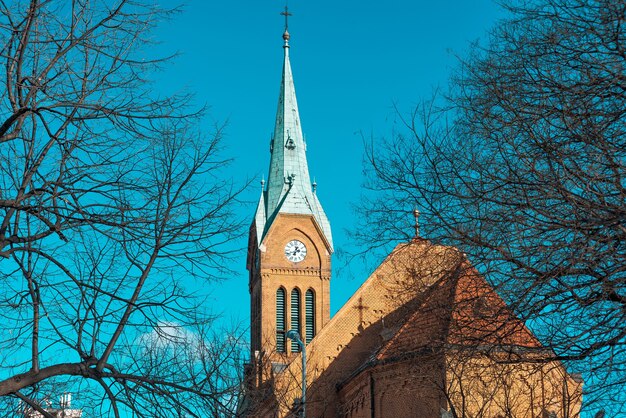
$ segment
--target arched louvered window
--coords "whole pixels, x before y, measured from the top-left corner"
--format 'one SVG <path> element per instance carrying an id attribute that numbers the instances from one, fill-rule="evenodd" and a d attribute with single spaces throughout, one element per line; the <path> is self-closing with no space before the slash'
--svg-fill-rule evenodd
<path id="1" fill-rule="evenodd" d="M 276 348 L 277 352 L 284 353 L 286 350 L 285 339 L 286 317 L 285 306 L 285 302 L 286 294 L 285 289 L 279 288 L 276 292 Z"/>
<path id="2" fill-rule="evenodd" d="M 315 334 L 315 292 L 311 289 L 307 289 L 305 296 L 305 321 L 306 345 L 314 338 Z"/>
<path id="3" fill-rule="evenodd" d="M 296 331 L 301 335 L 300 326 L 300 294 L 299 290 L 294 288 L 291 292 L 291 329 Z M 296 341 L 292 340 L 291 345 L 291 351 L 296 352 L 300 351 L 300 347 L 298 345 Z"/>

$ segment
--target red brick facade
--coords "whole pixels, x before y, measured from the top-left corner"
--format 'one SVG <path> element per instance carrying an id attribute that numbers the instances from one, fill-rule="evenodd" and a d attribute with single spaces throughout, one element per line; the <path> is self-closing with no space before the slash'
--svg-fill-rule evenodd
<path id="1" fill-rule="evenodd" d="M 455 249 L 431 244 L 427 240 L 417 239 L 397 248 L 326 325 L 307 347 L 307 417 L 440 417 L 453 412 L 459 417 L 537 417 L 554 412 L 558 418 L 577 417 L 581 402 L 581 383 L 568 375 L 560 363 L 543 359 L 548 355 L 530 331 L 513 315 L 493 289 Z M 293 415 L 301 390 L 301 359 L 297 354 L 282 371 L 265 366 L 271 376 L 263 393 L 248 392 L 248 416 L 268 417 Z"/>

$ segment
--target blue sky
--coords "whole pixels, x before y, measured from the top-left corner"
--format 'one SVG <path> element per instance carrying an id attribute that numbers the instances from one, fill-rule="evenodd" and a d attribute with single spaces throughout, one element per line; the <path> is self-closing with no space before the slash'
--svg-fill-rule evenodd
<path id="1" fill-rule="evenodd" d="M 437 87 L 445 87 L 451 70 L 472 41 L 486 38 L 489 30 L 503 13 L 492 0 L 414 0 L 366 1 L 290 0 L 291 60 L 303 129 L 307 141 L 309 169 L 318 184 L 318 194 L 331 223 L 336 249 L 350 252 L 354 248 L 344 231 L 354 225 L 356 213 L 352 209 L 362 191 L 362 137 L 389 135 L 394 125 L 394 103 L 402 112 L 409 112 L 416 103 L 429 97 Z M 282 65 L 283 1 L 234 0 L 228 1 L 190 0 L 175 19 L 160 26 L 153 35 L 163 53 L 178 51 L 181 55 L 162 73 L 157 74 L 157 89 L 165 94 L 185 89 L 195 93 L 198 103 L 211 106 L 205 129 L 210 132 L 212 122 L 228 121 L 226 132 L 227 154 L 236 159 L 229 174 L 237 180 L 255 179 L 245 198 L 251 204 L 239 207 L 240 215 L 251 221 L 260 191 L 260 180 L 267 172 L 269 161 L 269 142 L 274 123 Z M 234 268 L 241 274 L 214 288 L 211 297 L 216 312 L 223 312 L 225 319 L 248 323 L 249 297 L 244 252 Z M 331 289 L 331 314 L 337 311 L 370 272 L 360 266 L 339 270 L 341 263 L 335 256 Z M 244 247 L 248 240 L 242 239 L 236 246 Z"/>

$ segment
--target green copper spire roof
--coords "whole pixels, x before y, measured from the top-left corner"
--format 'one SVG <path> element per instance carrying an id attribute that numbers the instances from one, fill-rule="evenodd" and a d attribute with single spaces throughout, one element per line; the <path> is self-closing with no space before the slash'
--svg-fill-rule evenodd
<path id="1" fill-rule="evenodd" d="M 289 34 L 286 29 L 283 35 L 284 45 L 284 61 L 274 133 L 271 143 L 271 151 L 270 166 L 266 190 L 261 197 L 255 218 L 257 229 L 257 235 L 260 242 L 276 216 L 280 213 L 299 214 L 308 214 L 312 215 L 320 227 L 332 250 L 332 241 L 330 225 L 313 189 L 310 179 L 306 155 L 306 149 L 300 121 L 292 72 L 289 57 Z M 260 222 L 262 218 L 266 218 L 264 222 Z"/>

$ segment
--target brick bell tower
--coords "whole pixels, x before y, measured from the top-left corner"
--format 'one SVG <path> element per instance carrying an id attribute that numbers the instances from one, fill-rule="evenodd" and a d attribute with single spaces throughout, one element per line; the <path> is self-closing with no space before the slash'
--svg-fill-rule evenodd
<path id="1" fill-rule="evenodd" d="M 285 8 L 285 31 L 283 35 L 284 60 L 274 133 L 270 146 L 270 163 L 267 183 L 262 182 L 262 191 L 249 234 L 247 265 L 249 273 L 249 290 L 251 297 L 251 362 L 248 374 L 256 387 L 276 372 L 299 350 L 298 345 L 285 338 L 285 330 L 297 330 L 307 345 L 330 319 L 329 286 L 333 248 L 330 225 L 316 194 L 316 184 L 310 182 L 306 156 L 306 144 L 303 137 L 289 57 L 289 33 L 287 29 L 287 19 L 290 14 Z"/>

